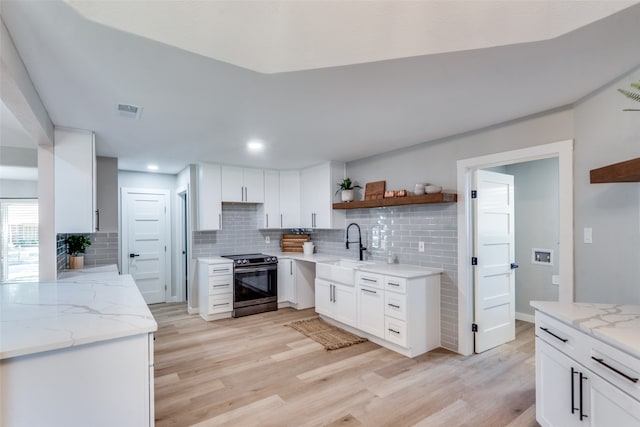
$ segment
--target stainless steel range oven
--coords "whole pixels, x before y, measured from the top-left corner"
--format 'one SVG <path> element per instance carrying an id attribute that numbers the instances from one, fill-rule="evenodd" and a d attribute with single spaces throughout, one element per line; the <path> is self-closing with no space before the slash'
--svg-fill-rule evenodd
<path id="1" fill-rule="evenodd" d="M 246 254 L 242 255 L 228 255 L 223 257 L 234 260 L 234 286 L 233 317 L 239 317 L 264 312 L 277 310 L 277 257 L 274 257 L 262 254 Z"/>

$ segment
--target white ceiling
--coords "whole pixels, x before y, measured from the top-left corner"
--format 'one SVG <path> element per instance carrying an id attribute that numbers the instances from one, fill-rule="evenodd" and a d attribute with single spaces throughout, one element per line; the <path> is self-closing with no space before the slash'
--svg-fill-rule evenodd
<path id="1" fill-rule="evenodd" d="M 585 95 L 640 65 L 640 3 L 610 15 L 630 2 L 578 1 L 442 2 L 427 15 L 415 2 L 233 2 L 94 2 L 101 7 L 80 7 L 85 14 L 106 14 L 119 29 L 136 22 L 143 37 L 87 19 L 63 1 L 1 1 L 1 15 L 55 125 L 95 130 L 99 155 L 118 157 L 121 169 L 143 170 L 148 162 L 158 163 L 162 172 L 175 173 L 189 163 L 204 161 L 277 168 L 297 168 L 329 160 L 348 161 L 480 128 L 574 103 Z M 122 118 L 115 112 L 119 101 L 144 107 L 140 121 Z M 249 138 L 262 138 L 268 146 L 261 155 L 250 155 L 243 147 Z M 194 19 L 210 7 L 215 20 Z M 173 30 L 154 34 L 158 22 Z M 407 43 L 412 36 L 425 43 Z M 337 37 L 347 31 L 352 33 L 348 39 Z M 132 7 L 122 20 L 123 7 Z M 364 21 L 352 17 L 360 11 Z M 343 11 L 350 20 L 338 19 Z M 247 16 L 245 25 L 234 26 Z M 170 38 L 182 33 L 182 41 Z M 513 2 L 523 7 L 506 7 Z"/>

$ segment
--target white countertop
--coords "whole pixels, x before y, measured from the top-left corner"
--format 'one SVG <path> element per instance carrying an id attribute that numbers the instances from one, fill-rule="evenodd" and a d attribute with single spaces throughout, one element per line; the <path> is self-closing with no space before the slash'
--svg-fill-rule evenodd
<path id="1" fill-rule="evenodd" d="M 214 257 L 198 258 L 197 257 L 198 262 L 209 264 L 233 263 L 231 262 L 233 262 L 231 259 L 218 256 L 212 256 Z"/>
<path id="2" fill-rule="evenodd" d="M 404 264 L 390 264 L 381 262 L 365 261 L 363 265 L 355 268 L 358 271 L 364 271 L 374 273 L 406 278 L 408 279 L 438 274 L 442 273 L 441 269 Z M 305 255 L 301 253 L 284 252 L 276 253 L 270 253 L 270 255 L 274 255 L 280 258 L 286 258 L 317 263 L 322 262 L 334 261 L 345 258 L 336 255 L 324 254 L 319 254 Z M 358 259 L 348 259 L 357 263 Z"/>
<path id="3" fill-rule="evenodd" d="M 582 303 L 569 303 L 538 301 L 532 301 L 530 306 L 560 321 L 572 326 L 640 359 L 640 305 Z"/>
<path id="4" fill-rule="evenodd" d="M 58 349 L 156 331 L 157 325 L 132 277 L 128 275 L 119 276 L 114 266 L 61 273 L 63 279 L 50 282 L 10 283 L 0 285 L 0 359 L 8 358 Z"/>

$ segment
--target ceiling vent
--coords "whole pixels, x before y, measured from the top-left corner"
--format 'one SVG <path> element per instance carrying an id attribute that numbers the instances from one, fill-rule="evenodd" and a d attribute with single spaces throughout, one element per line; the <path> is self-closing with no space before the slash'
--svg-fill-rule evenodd
<path id="1" fill-rule="evenodd" d="M 119 103 L 117 106 L 117 111 L 120 116 L 135 119 L 140 119 L 142 111 L 142 107 L 136 106 L 135 105 Z"/>

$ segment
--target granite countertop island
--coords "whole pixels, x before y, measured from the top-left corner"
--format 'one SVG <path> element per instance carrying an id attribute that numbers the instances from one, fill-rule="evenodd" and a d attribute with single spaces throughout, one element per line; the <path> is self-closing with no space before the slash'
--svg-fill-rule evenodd
<path id="1" fill-rule="evenodd" d="M 61 272 L 59 280 L 47 282 L 7 283 L 0 286 L 0 359 L 4 359 L 141 334 L 156 331 L 157 325 L 132 277 L 128 275 L 119 276 L 116 266 L 104 266 L 91 269 Z"/>
<path id="2" fill-rule="evenodd" d="M 530 306 L 562 322 L 570 325 L 605 342 L 610 345 L 640 359 L 640 305 L 584 303 L 570 303 L 539 301 L 532 301 Z"/>

